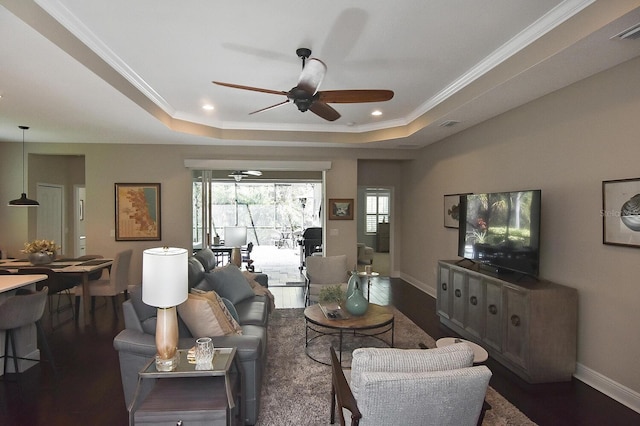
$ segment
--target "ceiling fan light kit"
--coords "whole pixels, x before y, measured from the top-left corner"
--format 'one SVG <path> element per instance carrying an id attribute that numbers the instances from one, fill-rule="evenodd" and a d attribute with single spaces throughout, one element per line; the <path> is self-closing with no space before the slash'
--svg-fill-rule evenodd
<path id="1" fill-rule="evenodd" d="M 310 111 L 328 121 L 334 121 L 342 116 L 328 103 L 350 103 L 383 102 L 393 98 L 394 92 L 390 90 L 371 90 L 367 89 L 322 91 L 318 90 L 327 71 L 327 66 L 320 60 L 316 58 L 310 58 L 311 50 L 307 48 L 297 48 L 296 54 L 302 61 L 302 70 L 297 85 L 288 91 L 279 91 L 216 81 L 212 81 L 215 84 L 232 88 L 287 96 L 286 100 L 270 106 L 251 112 L 253 114 L 264 112 L 282 106 L 292 101 L 300 112 Z"/>
<path id="2" fill-rule="evenodd" d="M 237 182 L 240 182 L 244 177 L 253 176 L 257 177 L 262 175 L 262 172 L 257 170 L 248 170 L 242 171 L 238 170 L 230 173 L 228 176 L 232 178 Z"/>
<path id="3" fill-rule="evenodd" d="M 18 126 L 22 131 L 23 136 L 22 139 L 22 192 L 20 198 L 9 201 L 8 206 L 25 207 L 34 207 L 39 206 L 38 201 L 30 199 L 27 196 L 24 188 L 25 186 L 25 131 L 29 129 L 29 126 Z"/>

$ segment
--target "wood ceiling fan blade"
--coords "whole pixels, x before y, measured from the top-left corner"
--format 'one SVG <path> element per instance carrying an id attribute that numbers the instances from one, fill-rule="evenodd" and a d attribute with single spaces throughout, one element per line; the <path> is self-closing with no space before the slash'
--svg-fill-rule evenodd
<path id="1" fill-rule="evenodd" d="M 290 102 L 288 98 L 287 100 L 267 107 L 248 113 L 251 115 L 267 111 L 273 109 L 277 108 Z"/>
<path id="2" fill-rule="evenodd" d="M 394 92 L 390 90 L 369 90 L 364 89 L 360 90 L 338 90 L 322 91 L 318 92 L 318 100 L 329 103 L 355 103 L 378 102 L 388 101 L 393 98 Z"/>
<path id="3" fill-rule="evenodd" d="M 333 108 L 327 104 L 321 101 L 314 101 L 309 108 L 309 110 L 324 119 L 328 121 L 335 121 L 342 116 Z"/>
<path id="4" fill-rule="evenodd" d="M 223 86 L 233 88 L 252 91 L 273 94 L 282 95 L 287 96 L 287 92 L 268 89 L 258 88 L 249 86 L 245 86 L 236 84 L 220 82 L 216 81 L 212 81 L 214 84 Z"/>
<path id="5" fill-rule="evenodd" d="M 315 95 L 326 73 L 327 69 L 326 65 L 320 60 L 312 57 L 311 59 L 307 60 L 299 78 L 297 87 L 304 90 L 312 96 Z"/>

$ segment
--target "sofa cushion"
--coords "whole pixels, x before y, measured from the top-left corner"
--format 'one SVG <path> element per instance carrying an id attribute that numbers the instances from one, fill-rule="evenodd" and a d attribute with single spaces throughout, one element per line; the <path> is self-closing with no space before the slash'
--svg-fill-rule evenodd
<path id="1" fill-rule="evenodd" d="M 208 272 L 213 269 L 214 269 L 217 264 L 217 260 L 216 259 L 215 254 L 210 248 L 206 248 L 197 252 L 193 257 L 195 258 L 202 264 L 205 271 Z"/>
<path id="2" fill-rule="evenodd" d="M 221 298 L 227 308 L 232 316 L 238 323 L 240 322 L 237 310 L 233 304 L 230 300 L 225 298 Z"/>
<path id="3" fill-rule="evenodd" d="M 142 285 L 129 285 L 128 290 L 129 298 L 134 307 L 136 313 L 140 322 L 143 322 L 147 319 L 151 317 L 155 317 L 157 312 L 156 308 L 146 304 L 142 300 Z M 154 332 L 155 334 L 155 327 Z"/>
<path id="4" fill-rule="evenodd" d="M 203 288 L 205 283 L 197 288 L 205 290 L 213 290 L 221 296 L 230 300 L 235 305 L 244 300 L 254 297 L 254 292 L 251 286 L 240 270 L 236 265 L 229 263 L 223 267 L 215 269 L 205 275 L 206 288 Z"/>
<path id="5" fill-rule="evenodd" d="M 204 280 L 205 276 L 205 270 L 201 262 L 193 257 L 188 258 L 188 285 L 189 289 L 199 286 Z"/>
<path id="6" fill-rule="evenodd" d="M 268 323 L 268 317 L 269 311 L 264 297 L 256 296 L 251 299 L 246 299 L 234 305 L 239 317 L 239 323 L 242 325 L 256 325 L 265 327 Z"/>
<path id="7" fill-rule="evenodd" d="M 192 292 L 188 295 L 188 299 L 178 306 L 178 312 L 194 337 L 198 337 L 209 336 L 209 337 L 236 334 L 242 334 L 242 330 L 231 314 L 222 300 L 214 291 L 209 292 Z"/>

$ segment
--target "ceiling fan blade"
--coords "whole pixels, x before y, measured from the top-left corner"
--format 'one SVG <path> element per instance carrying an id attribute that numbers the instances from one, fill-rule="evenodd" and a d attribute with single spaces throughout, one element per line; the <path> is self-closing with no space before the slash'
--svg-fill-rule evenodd
<path id="1" fill-rule="evenodd" d="M 326 65 L 320 59 L 312 58 L 307 60 L 299 78 L 297 87 L 304 90 L 312 96 L 316 94 L 327 70 Z"/>
<path id="2" fill-rule="evenodd" d="M 246 90 L 259 92 L 273 94 L 282 95 L 286 96 L 288 92 L 259 88 L 253 87 L 221 82 L 216 81 L 212 81 L 212 83 L 223 86 L 233 88 Z"/>
<path id="3" fill-rule="evenodd" d="M 285 100 L 285 101 L 260 109 L 249 113 L 249 115 L 253 115 L 254 114 L 264 112 L 273 109 L 277 108 L 290 102 L 289 99 Z"/>
<path id="4" fill-rule="evenodd" d="M 354 103 L 377 102 L 387 101 L 393 98 L 394 92 L 390 90 L 333 90 L 329 91 L 320 91 L 318 94 L 320 102 L 321 101 L 329 103 Z"/>
<path id="5" fill-rule="evenodd" d="M 246 175 L 257 176 L 261 176 L 262 174 L 262 172 L 257 170 L 249 170 L 242 172 L 245 173 Z"/>
<path id="6" fill-rule="evenodd" d="M 311 111 L 322 118 L 329 121 L 335 121 L 342 116 L 333 108 L 327 104 L 323 102 L 319 101 L 314 101 L 309 108 L 310 112 Z"/>

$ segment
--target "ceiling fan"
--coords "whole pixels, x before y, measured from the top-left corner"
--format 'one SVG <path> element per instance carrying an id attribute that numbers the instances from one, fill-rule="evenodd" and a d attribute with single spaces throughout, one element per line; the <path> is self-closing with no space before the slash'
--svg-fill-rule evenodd
<path id="1" fill-rule="evenodd" d="M 234 178 L 235 182 L 240 182 L 244 177 L 253 176 L 261 176 L 263 172 L 256 170 L 248 170 L 244 171 L 235 171 L 231 172 L 228 176 Z"/>
<path id="2" fill-rule="evenodd" d="M 292 101 L 302 113 L 309 110 L 324 119 L 330 121 L 334 121 L 342 116 L 328 103 L 358 103 L 387 101 L 393 98 L 394 92 L 390 90 L 340 90 L 318 91 L 328 67 L 320 60 L 315 58 L 308 59 L 311 54 L 311 50 L 307 48 L 299 48 L 295 52 L 302 61 L 302 70 L 297 85 L 288 91 L 278 91 L 215 81 L 212 83 L 226 87 L 287 96 L 286 100 L 277 104 L 251 112 L 253 114 L 270 110 L 279 107 Z"/>

